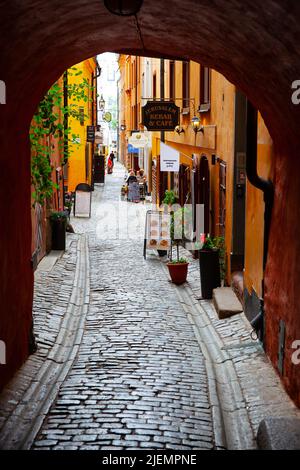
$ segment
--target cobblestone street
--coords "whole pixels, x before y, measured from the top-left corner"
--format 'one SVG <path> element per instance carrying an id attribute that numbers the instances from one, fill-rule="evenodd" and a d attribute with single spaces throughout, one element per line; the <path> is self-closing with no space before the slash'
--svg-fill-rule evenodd
<path id="1" fill-rule="evenodd" d="M 205 363 L 191 325 L 176 297 L 172 285 L 164 278 L 159 260 L 145 261 L 142 256 L 143 241 L 109 240 L 98 239 L 96 232 L 100 201 L 118 201 L 123 173 L 123 169 L 107 177 L 105 188 L 97 191 L 91 220 L 74 221 L 75 232 L 88 232 L 90 263 L 90 303 L 82 342 L 78 356 L 40 433 L 33 448 L 88 449 L 166 448 L 171 449 L 210 449 L 214 446 L 210 405 L 208 397 Z"/>
<path id="2" fill-rule="evenodd" d="M 108 239 L 102 236 L 106 231 L 103 214 L 107 202 L 118 204 L 124 171 L 118 163 L 114 175 L 107 175 L 105 187 L 95 187 L 91 219 L 71 219 L 76 234 L 69 234 L 67 251 L 50 267 L 40 267 L 36 274 L 34 313 L 38 352 L 29 359 L 0 397 L 1 413 L 1 448 L 120 450 L 125 449 L 173 449 L 188 450 L 222 448 L 255 448 L 255 436 L 260 420 L 269 415 L 297 416 L 298 412 L 286 395 L 259 344 L 250 338 L 250 330 L 242 314 L 223 321 L 218 320 L 211 302 L 199 301 L 201 293 L 197 262 L 191 259 L 189 278 L 185 287 L 176 287 L 170 283 L 162 260 L 153 253 L 144 261 L 142 237 L 138 240 L 115 237 L 108 231 Z M 131 215 L 130 225 L 143 230 L 145 206 L 130 204 L 131 211 L 140 211 L 136 219 Z"/>

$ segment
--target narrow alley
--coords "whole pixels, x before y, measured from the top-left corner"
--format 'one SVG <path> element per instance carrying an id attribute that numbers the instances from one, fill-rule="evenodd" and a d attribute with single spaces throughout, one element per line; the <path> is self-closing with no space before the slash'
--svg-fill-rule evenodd
<path id="1" fill-rule="evenodd" d="M 163 260 L 153 253 L 143 260 L 143 239 L 133 241 L 111 236 L 106 240 L 100 235 L 103 229 L 103 206 L 108 203 L 118 206 L 125 169 L 117 162 L 114 174 L 108 175 L 105 186 L 94 186 L 91 219 L 71 219 L 76 234 L 68 234 L 68 249 L 57 257 L 54 252 L 43 260 L 36 274 L 34 312 L 34 321 L 39 351 L 31 356 L 2 393 L 0 403 L 2 411 L 0 425 L 0 445 L 2 449 L 107 450 L 161 449 L 194 450 L 222 448 L 255 449 L 255 436 L 260 420 L 270 415 L 297 416 L 299 412 L 286 395 L 257 341 L 251 340 L 249 327 L 241 314 L 221 322 L 217 317 L 211 302 L 200 300 L 200 281 L 195 261 L 190 271 L 187 285 L 175 287 L 168 279 Z M 143 206 L 127 203 L 135 211 Z"/>

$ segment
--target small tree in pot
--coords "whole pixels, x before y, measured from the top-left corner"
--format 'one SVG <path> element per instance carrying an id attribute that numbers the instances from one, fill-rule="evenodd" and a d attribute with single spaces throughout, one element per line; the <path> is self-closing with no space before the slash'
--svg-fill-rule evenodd
<path id="1" fill-rule="evenodd" d="M 182 284 L 186 282 L 188 270 L 188 261 L 184 258 L 180 257 L 179 249 L 179 245 L 180 241 L 182 241 L 184 233 L 184 208 L 179 210 L 171 213 L 171 221 L 170 234 L 172 242 L 171 253 L 171 258 L 169 263 L 167 264 L 172 282 L 178 285 Z M 172 248 L 175 243 L 176 247 L 176 260 L 172 260 Z"/>

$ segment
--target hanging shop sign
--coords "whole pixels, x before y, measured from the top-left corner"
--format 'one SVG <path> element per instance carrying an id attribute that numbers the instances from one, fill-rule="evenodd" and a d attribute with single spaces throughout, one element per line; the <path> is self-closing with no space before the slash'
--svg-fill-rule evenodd
<path id="1" fill-rule="evenodd" d="M 163 172 L 179 172 L 180 158 L 180 154 L 178 151 L 162 142 L 160 142 L 160 170 Z"/>
<path id="2" fill-rule="evenodd" d="M 148 137 L 143 133 L 135 132 L 136 133 L 132 133 L 128 140 L 129 144 L 136 148 L 143 148 L 147 145 L 148 141 Z"/>
<path id="3" fill-rule="evenodd" d="M 112 114 L 109 112 L 105 112 L 103 116 L 103 120 L 108 123 L 111 122 L 112 118 Z"/>
<path id="4" fill-rule="evenodd" d="M 95 126 L 87 126 L 87 142 L 94 142 L 95 138 Z"/>
<path id="5" fill-rule="evenodd" d="M 173 131 L 179 123 L 179 107 L 172 102 L 162 101 L 148 101 L 145 106 L 142 107 L 142 124 L 146 127 L 148 131 Z"/>

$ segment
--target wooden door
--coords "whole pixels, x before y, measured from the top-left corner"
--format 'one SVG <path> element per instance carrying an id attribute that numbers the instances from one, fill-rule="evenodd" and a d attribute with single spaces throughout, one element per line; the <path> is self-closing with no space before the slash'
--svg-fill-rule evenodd
<path id="1" fill-rule="evenodd" d="M 104 183 L 105 173 L 105 159 L 104 155 L 95 155 L 94 158 L 94 183 Z"/>

